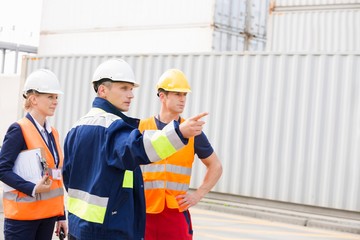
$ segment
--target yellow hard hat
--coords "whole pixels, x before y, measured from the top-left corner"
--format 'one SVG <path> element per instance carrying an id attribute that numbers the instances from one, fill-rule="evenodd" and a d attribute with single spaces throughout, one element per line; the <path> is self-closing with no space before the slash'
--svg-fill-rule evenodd
<path id="1" fill-rule="evenodd" d="M 177 92 L 191 92 L 191 89 L 186 77 L 184 73 L 181 71 L 177 69 L 169 69 L 164 72 L 159 79 L 159 80 L 156 87 L 158 89 L 156 90 L 163 89 L 166 91 Z"/>

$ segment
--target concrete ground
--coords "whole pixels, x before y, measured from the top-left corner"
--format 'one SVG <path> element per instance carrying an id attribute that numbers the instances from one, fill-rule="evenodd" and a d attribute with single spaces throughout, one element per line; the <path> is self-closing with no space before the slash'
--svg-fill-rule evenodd
<path id="1" fill-rule="evenodd" d="M 278 222 L 251 217 L 242 216 L 242 215 L 210 210 L 198 207 L 197 207 L 190 210 L 192 214 L 194 233 L 194 240 L 275 240 L 339 240 L 344 239 L 351 240 L 360 239 L 360 235 L 336 231 L 304 226 Z"/>
<path id="2" fill-rule="evenodd" d="M 360 240 L 360 213 L 353 213 L 342 216 L 339 214 L 332 214 L 325 210 L 320 214 L 313 210 L 313 212 L 296 210 L 295 208 L 286 210 L 280 208 L 269 206 L 262 206 L 250 204 L 244 204 L 235 202 L 211 199 L 204 198 L 197 206 L 199 208 L 210 210 L 217 212 L 227 213 L 259 219 L 296 225 L 303 227 L 324 229 L 329 230 L 357 234 Z"/>
<path id="3" fill-rule="evenodd" d="M 243 240 L 323 240 L 338 240 L 343 239 L 356 240 L 360 240 L 360 221 L 348 219 L 322 216 L 313 214 L 281 210 L 269 207 L 261 207 L 253 205 L 236 203 L 211 199 L 203 199 L 198 205 L 190 209 L 193 223 L 194 235 L 194 240 L 230 240 L 234 239 Z M 0 201 L 0 240 L 4 239 L 3 234 L 3 218 L 2 201 Z M 0 188 L 0 196 L 2 199 L 2 189 Z M 58 239 L 54 233 L 53 240 Z"/>
<path id="4" fill-rule="evenodd" d="M 360 240 L 360 235 L 342 232 L 311 227 L 307 227 L 256 218 L 243 216 L 238 214 L 234 214 L 206 209 L 201 206 L 190 209 L 192 217 L 194 234 L 194 240 L 276 240 Z M 3 214 L 1 210 L 0 217 L 0 239 L 3 240 Z M 54 235 L 52 239 L 53 240 L 59 239 Z"/>

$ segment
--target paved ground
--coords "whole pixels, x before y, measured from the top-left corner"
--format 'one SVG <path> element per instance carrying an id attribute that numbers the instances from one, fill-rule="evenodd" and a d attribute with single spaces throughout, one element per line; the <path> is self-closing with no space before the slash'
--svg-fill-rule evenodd
<path id="1" fill-rule="evenodd" d="M 209 210 L 196 207 L 191 209 L 194 232 L 194 240 L 277 240 L 356 240 L 360 240 L 360 235 L 313 228 L 275 222 L 242 216 L 237 214 L 232 214 Z M 0 239 L 3 240 L 3 214 L 1 211 L 0 216 L 0 230 L 1 232 Z M 54 234 L 53 240 L 58 239 Z"/>
<path id="2" fill-rule="evenodd" d="M 255 218 L 246 217 L 239 215 L 219 212 L 195 207 L 191 209 L 194 232 L 194 240 L 275 240 L 360 240 L 360 235 L 326 230 L 299 226 L 295 225 L 269 221 Z M 3 215 L 1 211 L 0 216 L 0 230 L 1 232 L 0 239 L 3 240 Z M 54 234 L 53 240 L 59 239 Z"/>
<path id="3" fill-rule="evenodd" d="M 265 220 L 243 216 L 236 214 L 232 214 L 209 210 L 198 208 L 194 208 L 191 210 L 194 230 L 194 240 L 264 240 L 335 240 L 346 239 L 350 240 L 360 239 L 360 235 L 314 228 Z"/>
<path id="4" fill-rule="evenodd" d="M 271 213 L 271 209 L 261 209 L 249 206 L 243 208 L 239 204 L 238 208 L 224 207 L 225 204 L 220 204 L 215 201 L 208 201 L 206 202 L 201 202 L 190 210 L 192 217 L 194 233 L 194 240 L 289 240 L 356 240 L 360 240 L 360 236 L 359 232 L 360 226 L 358 221 L 347 223 L 346 228 L 340 225 L 341 221 L 335 222 L 332 229 L 346 230 L 350 230 L 354 232 L 355 229 L 356 234 L 346 232 L 330 230 L 325 230 L 320 228 L 316 228 L 315 224 L 308 224 L 309 227 L 301 226 L 301 222 L 306 218 L 310 219 L 316 219 L 307 215 L 302 216 L 298 215 L 295 219 L 293 215 L 288 217 L 286 212 L 276 213 L 280 215 L 275 217 L 275 212 Z M 0 199 L 0 240 L 4 240 L 3 233 L 3 219 L 2 202 Z M 318 219 L 317 221 L 324 222 L 323 227 L 334 219 Z M 2 190 L 0 186 L 0 198 L 2 198 Z M 53 240 L 58 239 L 54 234 Z M 277 221 L 269 221 L 274 219 Z"/>

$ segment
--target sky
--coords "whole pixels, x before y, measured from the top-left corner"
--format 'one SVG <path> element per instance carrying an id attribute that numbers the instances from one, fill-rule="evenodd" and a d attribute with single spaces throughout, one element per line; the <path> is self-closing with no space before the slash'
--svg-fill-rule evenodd
<path id="1" fill-rule="evenodd" d="M 34 46 L 38 46 L 40 26 L 41 14 L 42 0 L 0 0 L 0 6 L 1 10 L 0 19 L 0 41 L 10 42 L 24 44 Z"/>

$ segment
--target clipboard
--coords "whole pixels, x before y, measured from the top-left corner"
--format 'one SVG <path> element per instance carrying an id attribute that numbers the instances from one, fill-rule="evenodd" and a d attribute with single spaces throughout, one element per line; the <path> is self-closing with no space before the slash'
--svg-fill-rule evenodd
<path id="1" fill-rule="evenodd" d="M 24 179 L 24 180 L 32 182 L 35 184 L 40 180 L 42 179 L 42 169 L 41 160 L 43 155 L 43 151 L 42 148 L 35 148 L 37 149 L 25 150 L 21 152 L 20 152 L 14 164 L 13 171 L 15 173 Z M 16 189 L 11 187 L 4 183 L 3 186 L 3 192 L 8 192 Z"/>

